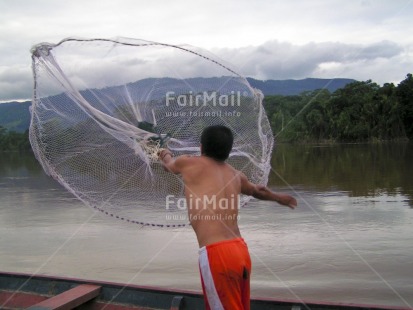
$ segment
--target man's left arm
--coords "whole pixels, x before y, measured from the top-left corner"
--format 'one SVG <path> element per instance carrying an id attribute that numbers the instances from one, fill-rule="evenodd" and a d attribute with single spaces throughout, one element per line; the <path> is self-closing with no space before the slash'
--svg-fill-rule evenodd
<path id="1" fill-rule="evenodd" d="M 241 193 L 248 195 L 261 200 L 274 201 L 282 205 L 287 206 L 292 209 L 293 209 L 297 206 L 297 202 L 295 198 L 289 195 L 285 194 L 276 193 L 267 188 L 266 186 L 254 184 L 248 181 L 247 177 L 242 173 L 240 173 L 241 183 Z"/>

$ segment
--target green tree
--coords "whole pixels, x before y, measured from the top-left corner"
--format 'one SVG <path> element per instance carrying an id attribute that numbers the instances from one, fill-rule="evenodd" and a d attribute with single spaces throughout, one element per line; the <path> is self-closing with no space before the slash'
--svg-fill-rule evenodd
<path id="1" fill-rule="evenodd" d="M 413 77 L 410 72 L 406 77 L 397 87 L 396 91 L 396 95 L 400 105 L 401 117 L 407 137 L 410 139 L 413 139 Z"/>
<path id="2" fill-rule="evenodd" d="M 1 126 L 0 127 L 0 151 L 2 152 L 7 151 L 13 151 L 11 152 L 20 151 L 27 151 L 31 150 L 30 142 L 29 141 L 28 130 L 25 131 L 27 132 L 21 133 L 13 131 L 9 131 L 5 128 Z"/>
<path id="3" fill-rule="evenodd" d="M 377 108 L 373 99 L 379 89 L 379 85 L 369 80 L 364 82 L 354 82 L 347 85 L 343 88 L 338 90 L 333 94 L 331 102 L 332 108 L 333 124 L 332 128 L 335 138 L 341 141 L 364 141 L 373 138 L 373 125 L 376 121 L 376 112 Z"/>
<path id="4" fill-rule="evenodd" d="M 381 140 L 387 140 L 405 138 L 405 132 L 403 123 L 401 118 L 401 114 L 400 105 L 398 100 L 396 96 L 396 88 L 393 83 L 385 83 L 378 91 L 375 97 L 373 98 L 376 103 L 377 108 L 376 111 L 376 117 L 377 121 L 374 125 L 374 133 L 377 138 Z"/>
<path id="5" fill-rule="evenodd" d="M 316 141 L 331 139 L 330 133 L 331 121 L 330 101 L 331 95 L 329 91 L 325 89 L 302 94 L 306 99 L 306 107 L 303 119 L 306 125 L 306 130 L 308 134 L 308 138 L 311 140 Z"/>

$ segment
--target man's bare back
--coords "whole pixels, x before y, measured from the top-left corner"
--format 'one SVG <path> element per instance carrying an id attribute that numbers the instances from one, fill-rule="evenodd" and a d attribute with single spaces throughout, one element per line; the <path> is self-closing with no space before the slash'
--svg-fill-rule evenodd
<path id="1" fill-rule="evenodd" d="M 273 193 L 265 187 L 250 183 L 244 175 L 225 162 L 220 162 L 206 156 L 181 156 L 174 159 L 171 154 L 164 154 L 163 161 L 165 168 L 174 173 L 181 174 L 185 185 L 185 192 L 190 222 L 196 234 L 198 241 L 200 247 L 220 241 L 241 237 L 238 224 L 239 194 L 245 194 L 250 195 L 260 199 L 277 201 L 281 204 L 294 208 L 296 204 L 295 199 L 290 196 Z"/>
<path id="2" fill-rule="evenodd" d="M 241 183 L 239 173 L 229 165 L 224 162 L 219 162 L 205 156 L 194 157 L 186 156 L 177 158 L 176 162 L 182 169 L 180 170 L 185 186 L 185 192 L 187 203 L 189 219 L 192 226 L 196 234 L 198 241 L 200 247 L 219 241 L 240 237 L 240 232 L 237 224 L 239 200 L 239 195 L 241 191 Z"/>

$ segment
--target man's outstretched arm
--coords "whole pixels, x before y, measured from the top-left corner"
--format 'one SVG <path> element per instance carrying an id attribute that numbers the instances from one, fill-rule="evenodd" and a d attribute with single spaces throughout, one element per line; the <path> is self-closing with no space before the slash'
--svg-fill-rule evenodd
<path id="1" fill-rule="evenodd" d="M 297 206 L 297 202 L 295 198 L 289 195 L 285 194 L 276 193 L 272 191 L 266 187 L 262 185 L 257 185 L 252 183 L 248 181 L 247 177 L 241 173 L 241 190 L 242 194 L 248 195 L 261 200 L 274 201 L 282 205 L 287 206 L 292 209 L 293 209 Z"/>

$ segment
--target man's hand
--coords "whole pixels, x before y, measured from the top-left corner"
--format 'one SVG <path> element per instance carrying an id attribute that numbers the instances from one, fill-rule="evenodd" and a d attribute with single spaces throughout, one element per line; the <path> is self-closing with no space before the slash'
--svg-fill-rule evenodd
<path id="1" fill-rule="evenodd" d="M 160 160 L 160 161 L 164 161 L 164 158 L 168 155 L 170 155 L 172 158 L 172 153 L 169 149 L 165 148 L 158 150 L 158 154 L 157 154 Z"/>
<path id="2" fill-rule="evenodd" d="M 297 202 L 295 198 L 289 195 L 285 194 L 279 194 L 277 195 L 281 198 L 280 199 L 278 202 L 283 205 L 287 206 L 292 209 L 295 209 L 296 205 L 297 207 Z"/>
<path id="3" fill-rule="evenodd" d="M 173 156 L 172 152 L 168 149 L 167 148 L 163 148 L 158 151 L 158 157 L 163 166 L 164 170 L 172 172 L 171 167 L 169 167 L 173 161 Z"/>

